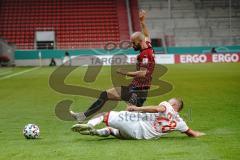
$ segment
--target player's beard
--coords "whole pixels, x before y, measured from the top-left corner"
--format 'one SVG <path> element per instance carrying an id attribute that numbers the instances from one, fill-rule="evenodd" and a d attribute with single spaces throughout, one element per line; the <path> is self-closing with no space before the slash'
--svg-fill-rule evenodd
<path id="1" fill-rule="evenodd" d="M 141 50 L 141 45 L 139 44 L 135 45 L 133 45 L 134 50 L 137 51 Z"/>

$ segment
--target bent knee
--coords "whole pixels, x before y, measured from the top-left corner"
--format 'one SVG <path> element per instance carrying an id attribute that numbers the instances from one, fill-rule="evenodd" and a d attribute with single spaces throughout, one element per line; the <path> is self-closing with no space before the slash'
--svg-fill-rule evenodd
<path id="1" fill-rule="evenodd" d="M 108 99 L 113 100 L 121 100 L 121 89 L 117 88 L 111 88 L 113 89 L 109 89 L 106 91 Z"/>

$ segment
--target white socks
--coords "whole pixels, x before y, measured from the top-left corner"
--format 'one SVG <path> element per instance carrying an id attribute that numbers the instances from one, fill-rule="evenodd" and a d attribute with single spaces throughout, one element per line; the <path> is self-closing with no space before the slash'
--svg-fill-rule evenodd
<path id="1" fill-rule="evenodd" d="M 101 136 L 108 137 L 106 136 L 112 135 L 116 137 L 120 137 L 120 135 L 119 130 L 111 127 L 107 127 L 100 129 L 96 130 L 97 134 L 100 136 Z M 103 115 L 92 119 L 88 121 L 87 125 L 91 127 L 93 127 L 101 123 L 102 121 L 103 123 L 104 117 Z"/>
<path id="2" fill-rule="evenodd" d="M 99 136 L 106 136 L 106 137 L 110 135 L 111 133 L 110 128 L 109 130 L 107 126 L 106 128 L 104 128 L 96 130 Z"/>
<path id="3" fill-rule="evenodd" d="M 102 121 L 103 123 L 104 118 L 103 114 L 102 116 L 100 116 L 96 118 L 89 120 L 87 124 L 92 127 L 93 127 L 101 123 Z"/>
<path id="4" fill-rule="evenodd" d="M 107 136 L 112 135 L 116 137 L 119 137 L 120 136 L 119 131 L 119 130 L 114 128 L 108 127 L 105 128 L 99 129 L 98 128 L 97 132 L 99 136 Z"/>
<path id="5" fill-rule="evenodd" d="M 115 136 L 116 137 L 120 137 L 120 133 L 119 130 L 111 127 L 107 127 L 110 129 L 111 133 L 111 135 Z"/>

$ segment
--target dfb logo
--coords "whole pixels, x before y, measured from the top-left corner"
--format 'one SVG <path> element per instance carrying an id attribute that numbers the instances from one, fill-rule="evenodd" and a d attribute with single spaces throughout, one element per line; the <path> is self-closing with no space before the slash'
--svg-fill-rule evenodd
<path id="1" fill-rule="evenodd" d="M 65 83 L 65 80 L 68 76 L 68 79 L 70 74 L 79 67 L 75 66 L 60 66 L 52 73 L 49 79 L 49 86 L 54 90 L 62 94 L 71 95 L 83 96 L 87 97 L 96 98 L 99 96 L 102 91 L 94 88 L 83 86 L 68 84 Z M 152 75 L 152 86 L 154 86 L 154 89 L 151 89 L 148 94 L 148 98 L 153 97 L 159 96 L 167 93 L 171 91 L 173 87 L 170 83 L 166 82 L 167 81 L 160 80 L 160 77 L 164 75 L 167 71 L 166 67 L 162 65 L 156 64 L 154 71 Z M 111 65 L 111 74 L 109 75 L 112 81 L 112 87 L 126 86 L 131 83 L 131 79 L 127 78 L 124 76 L 118 76 L 116 70 L 120 68 L 130 71 L 136 71 L 136 65 Z M 68 99 L 64 99 L 57 103 L 55 107 L 55 113 L 58 118 L 65 121 L 72 121 L 74 120 L 69 113 L 70 106 L 74 102 Z M 84 83 L 91 83 L 95 82 L 103 66 L 103 62 L 95 55 L 94 59 L 98 59 L 97 61 L 101 62 L 101 65 L 91 66 L 89 65 L 83 79 Z M 108 105 L 98 112 L 93 115 L 93 116 L 101 112 L 106 112 L 114 109 L 118 105 L 118 101 L 111 101 Z M 122 56 L 128 57 L 124 55 L 114 55 L 112 59 L 117 59 Z M 84 106 L 80 108 L 88 109 L 88 106 Z M 92 117 L 91 115 L 88 119 Z"/>

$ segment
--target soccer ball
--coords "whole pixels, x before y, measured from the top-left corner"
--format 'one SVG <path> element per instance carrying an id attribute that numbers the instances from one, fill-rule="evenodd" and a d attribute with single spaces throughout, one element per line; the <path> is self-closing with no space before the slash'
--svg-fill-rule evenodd
<path id="1" fill-rule="evenodd" d="M 24 127 L 23 132 L 23 134 L 26 139 L 37 139 L 35 138 L 39 137 L 40 133 L 39 127 L 37 125 L 33 124 L 28 124 Z"/>

